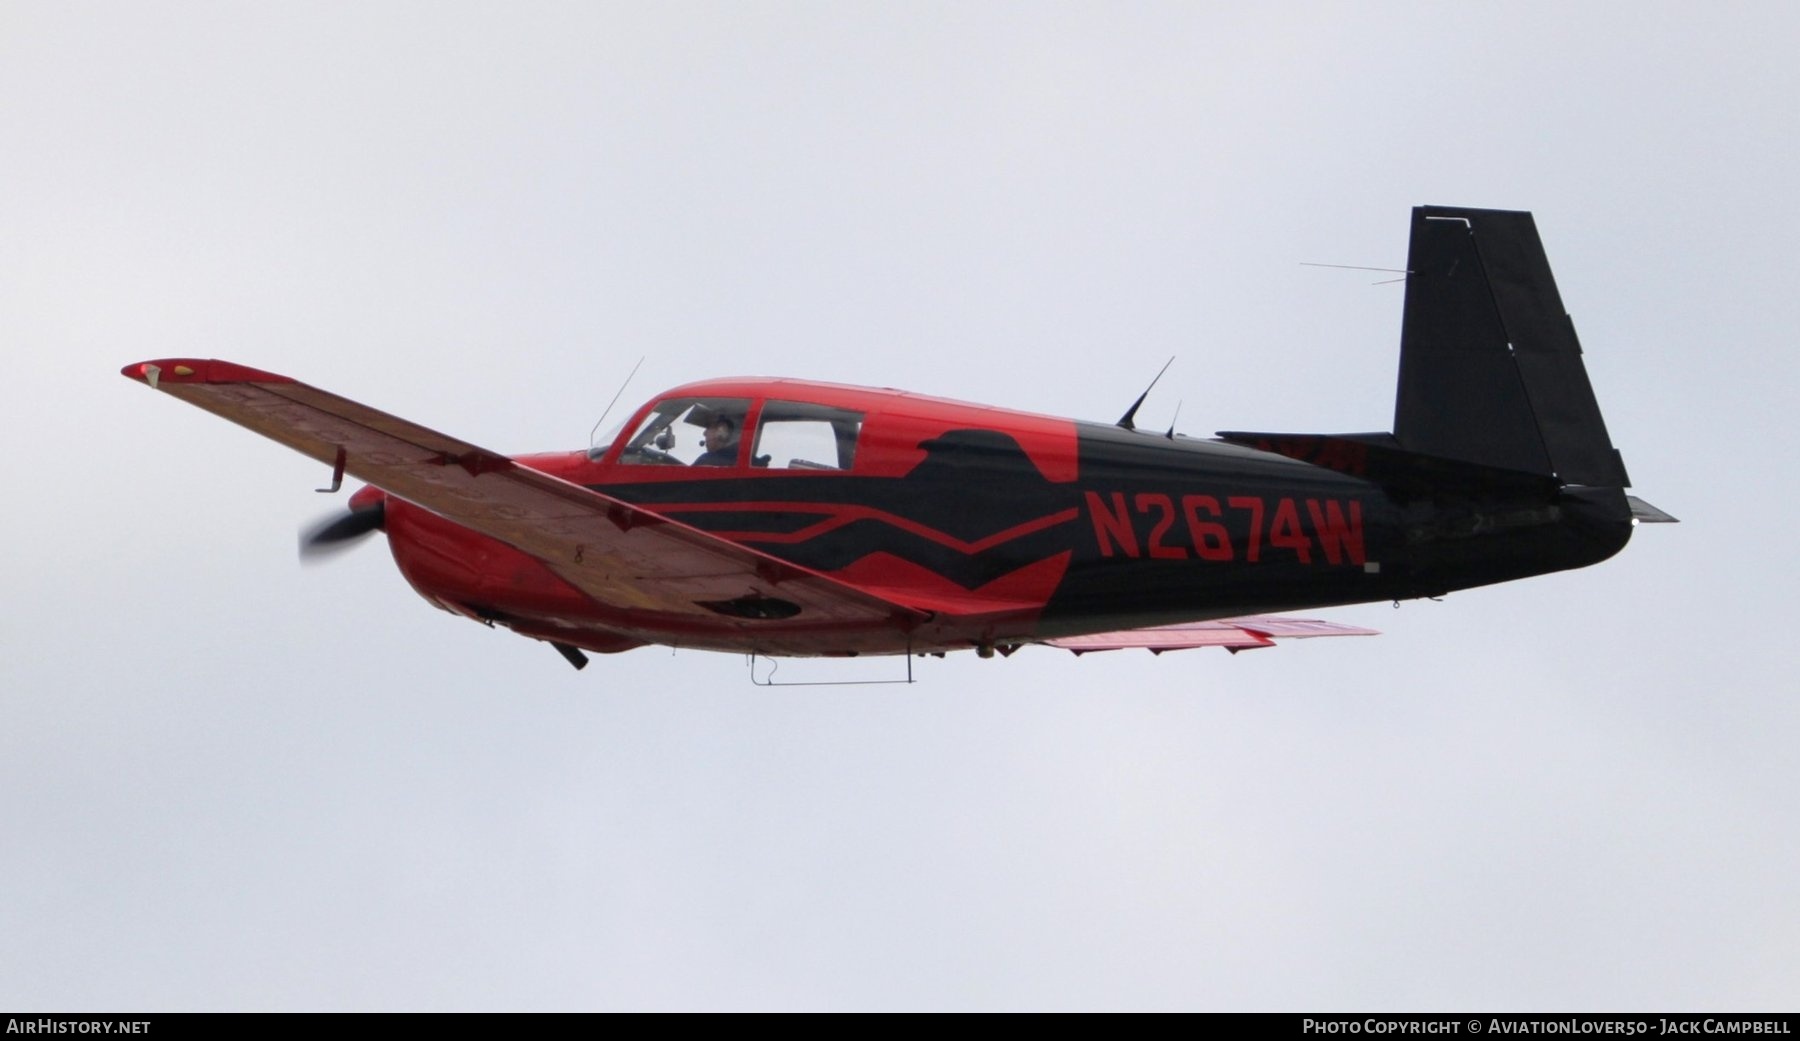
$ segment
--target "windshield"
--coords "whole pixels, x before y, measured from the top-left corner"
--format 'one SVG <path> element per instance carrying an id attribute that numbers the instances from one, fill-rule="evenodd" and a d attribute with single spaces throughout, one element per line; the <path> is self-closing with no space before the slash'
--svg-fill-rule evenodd
<path id="1" fill-rule="evenodd" d="M 659 402 L 633 433 L 622 452 L 619 463 L 631 465 L 736 466 L 740 453 L 740 436 L 749 403 L 745 398 L 676 398 Z"/>

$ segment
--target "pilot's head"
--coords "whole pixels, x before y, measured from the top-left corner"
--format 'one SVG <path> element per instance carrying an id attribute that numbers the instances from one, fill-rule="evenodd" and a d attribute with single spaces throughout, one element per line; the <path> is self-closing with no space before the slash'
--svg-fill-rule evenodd
<path id="1" fill-rule="evenodd" d="M 708 452 L 726 450 L 733 442 L 736 435 L 736 423 L 728 416 L 721 414 L 714 416 L 705 429 L 703 442 Z"/>

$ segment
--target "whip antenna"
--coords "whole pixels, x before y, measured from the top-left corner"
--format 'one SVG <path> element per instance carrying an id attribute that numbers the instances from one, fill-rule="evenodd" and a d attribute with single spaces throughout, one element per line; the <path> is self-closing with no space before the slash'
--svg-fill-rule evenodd
<path id="1" fill-rule="evenodd" d="M 641 366 L 646 356 L 640 356 L 640 358 L 605 409 L 590 431 L 590 446 L 589 453 L 591 458 L 594 450 L 594 438 L 608 414 Z"/>

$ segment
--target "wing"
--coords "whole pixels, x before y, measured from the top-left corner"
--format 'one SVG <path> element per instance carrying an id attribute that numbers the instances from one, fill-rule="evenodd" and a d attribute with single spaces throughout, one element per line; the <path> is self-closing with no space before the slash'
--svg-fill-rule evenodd
<path id="1" fill-rule="evenodd" d="M 1166 651 L 1204 647 L 1224 647 L 1235 653 L 1240 650 L 1272 646 L 1277 638 L 1378 635 L 1378 631 L 1319 620 L 1265 616 L 1248 616 L 1240 618 L 1189 623 L 1133 630 L 1043 640 L 1046 645 L 1069 650 L 1078 655 L 1090 652 L 1135 648 L 1147 649 L 1158 655 Z"/>
<path id="2" fill-rule="evenodd" d="M 909 630 L 929 617 L 924 613 L 606 495 L 519 464 L 504 456 L 285 377 L 218 360 L 168 359 L 125 366 L 124 375 L 239 424 L 357 478 L 540 559 L 559 576 L 604 605 L 720 623 L 801 615 L 801 621 L 838 625 L 888 625 Z"/>

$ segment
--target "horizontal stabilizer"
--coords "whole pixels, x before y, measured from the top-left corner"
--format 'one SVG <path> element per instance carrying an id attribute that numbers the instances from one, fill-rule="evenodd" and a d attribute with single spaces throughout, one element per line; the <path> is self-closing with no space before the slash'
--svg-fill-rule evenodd
<path id="1" fill-rule="evenodd" d="M 1223 647 L 1231 651 L 1274 646 L 1274 639 L 1331 636 L 1379 635 L 1373 630 L 1320 620 L 1271 616 L 1247 616 L 1238 618 L 1179 624 L 1115 632 L 1056 638 L 1043 641 L 1046 645 L 1068 650 L 1078 655 L 1091 652 L 1125 649 L 1147 649 L 1158 655 L 1166 651 L 1206 647 Z"/>
<path id="2" fill-rule="evenodd" d="M 1549 500 L 1561 485 L 1554 477 L 1433 456 L 1397 448 L 1391 434 L 1328 435 L 1226 431 L 1218 434 L 1223 441 L 1280 455 L 1366 479 L 1399 496 L 1445 494 L 1507 494 Z"/>
<path id="3" fill-rule="evenodd" d="M 1627 495 L 1627 500 L 1630 506 L 1632 518 L 1639 523 L 1679 523 L 1678 519 L 1636 496 Z"/>

